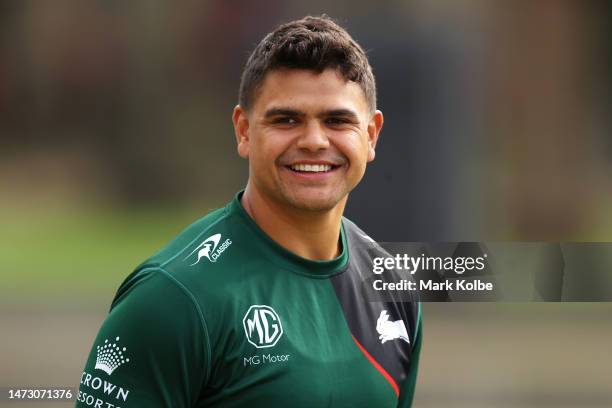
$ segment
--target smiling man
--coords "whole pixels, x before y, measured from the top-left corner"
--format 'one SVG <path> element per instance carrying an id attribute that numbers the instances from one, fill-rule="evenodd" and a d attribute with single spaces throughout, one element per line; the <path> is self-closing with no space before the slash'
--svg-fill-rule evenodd
<path id="1" fill-rule="evenodd" d="M 349 34 L 327 17 L 309 17 L 282 25 L 264 38 L 252 53 L 243 71 L 239 102 L 232 114 L 239 155 L 249 160 L 249 178 L 245 189 L 228 204 L 191 225 L 162 250 L 139 266 L 120 286 L 83 371 L 76 405 L 80 407 L 236 407 L 240 406 L 347 407 L 410 407 L 413 397 L 422 336 L 419 303 L 365 299 L 363 284 L 372 274 L 372 259 L 382 252 L 360 229 L 342 216 L 348 195 L 364 176 L 367 162 L 374 159 L 377 140 L 383 123 L 382 113 L 376 109 L 375 81 L 365 53 Z"/>

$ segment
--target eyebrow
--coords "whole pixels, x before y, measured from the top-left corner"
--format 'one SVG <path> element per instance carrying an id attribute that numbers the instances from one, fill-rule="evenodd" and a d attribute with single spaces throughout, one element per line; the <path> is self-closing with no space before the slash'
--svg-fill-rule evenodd
<path id="1" fill-rule="evenodd" d="M 336 109 L 326 110 L 321 112 L 316 116 L 321 117 L 348 117 L 356 121 L 359 119 L 357 113 L 349 109 L 342 108 L 340 109 Z M 287 108 L 271 108 L 266 111 L 263 118 L 269 118 L 277 116 L 299 116 L 304 115 L 304 112 L 298 110 Z"/>
<path id="2" fill-rule="evenodd" d="M 355 121 L 359 121 L 359 117 L 358 117 L 357 113 L 352 110 L 343 108 L 341 109 L 336 109 L 325 111 L 318 115 L 318 116 L 323 117 L 347 117 Z"/>
<path id="3" fill-rule="evenodd" d="M 297 110 L 285 108 L 271 108 L 266 111 L 264 115 L 264 118 L 270 118 L 276 116 L 298 116 L 303 115 L 303 112 L 301 112 Z"/>

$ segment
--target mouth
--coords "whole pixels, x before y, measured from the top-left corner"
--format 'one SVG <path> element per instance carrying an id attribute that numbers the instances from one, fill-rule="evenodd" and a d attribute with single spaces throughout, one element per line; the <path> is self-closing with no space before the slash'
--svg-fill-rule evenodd
<path id="1" fill-rule="evenodd" d="M 336 165 L 325 163 L 315 164 L 298 163 L 285 166 L 289 169 L 294 172 L 301 173 L 309 173 L 313 174 L 320 173 L 326 173 L 331 172 L 340 167 L 340 165 Z"/>

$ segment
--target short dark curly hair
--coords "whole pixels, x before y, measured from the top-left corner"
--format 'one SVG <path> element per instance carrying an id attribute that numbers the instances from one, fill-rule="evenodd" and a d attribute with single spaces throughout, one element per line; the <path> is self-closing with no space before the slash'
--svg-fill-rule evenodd
<path id="1" fill-rule="evenodd" d="M 349 35 L 347 31 L 326 15 L 320 16 L 310 16 L 283 24 L 265 36 L 252 52 L 244 68 L 242 75 L 239 94 L 239 104 L 247 111 L 252 107 L 258 91 L 268 72 L 279 69 L 306 69 L 321 72 L 328 68 L 337 69 L 345 80 L 357 83 L 362 89 L 365 95 L 368 106 L 372 113 L 376 108 L 376 86 L 373 74 L 365 52 L 357 42 Z"/>

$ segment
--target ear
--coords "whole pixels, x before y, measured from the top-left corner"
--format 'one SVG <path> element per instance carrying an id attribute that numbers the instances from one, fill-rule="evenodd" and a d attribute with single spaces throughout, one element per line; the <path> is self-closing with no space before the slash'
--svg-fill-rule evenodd
<path id="1" fill-rule="evenodd" d="M 373 161 L 375 157 L 375 148 L 384 122 L 384 118 L 382 113 L 380 110 L 376 110 L 372 116 L 368 125 L 368 130 L 367 128 L 368 136 L 369 151 L 368 154 L 368 162 Z"/>
<path id="2" fill-rule="evenodd" d="M 247 113 L 240 105 L 236 105 L 233 111 L 232 117 L 237 145 L 237 150 L 239 155 L 243 158 L 248 158 L 249 152 L 249 121 Z"/>

